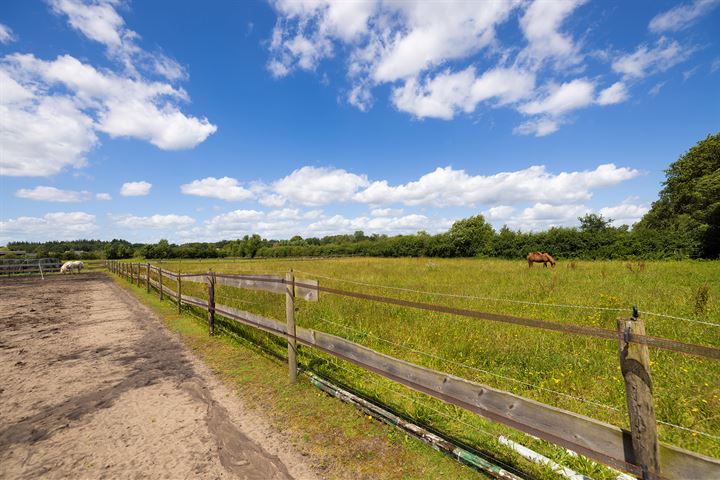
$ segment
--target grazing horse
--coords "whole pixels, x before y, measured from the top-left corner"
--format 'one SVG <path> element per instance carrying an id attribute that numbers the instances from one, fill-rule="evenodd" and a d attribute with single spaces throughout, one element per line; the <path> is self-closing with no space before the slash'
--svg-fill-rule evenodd
<path id="1" fill-rule="evenodd" d="M 549 262 L 553 268 L 555 265 L 555 259 L 551 255 L 546 252 L 530 252 L 527 256 L 528 266 L 531 267 L 533 266 L 533 263 L 543 263 L 546 268 Z"/>
<path id="2" fill-rule="evenodd" d="M 84 266 L 83 262 L 79 261 L 69 261 L 64 263 L 60 269 L 60 273 L 67 274 L 65 273 L 73 274 L 73 269 L 77 269 L 77 273 L 80 273 L 80 271 Z"/>

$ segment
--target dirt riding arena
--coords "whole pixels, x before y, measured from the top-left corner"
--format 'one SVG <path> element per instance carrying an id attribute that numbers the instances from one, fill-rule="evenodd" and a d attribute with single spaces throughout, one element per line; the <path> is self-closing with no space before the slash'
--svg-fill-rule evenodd
<path id="1" fill-rule="evenodd" d="M 4 478 L 239 478 L 258 479 L 314 478 L 312 471 L 262 420 L 244 412 L 241 404 L 161 324 L 151 312 L 101 273 L 83 275 L 0 279 L 0 476 Z"/>

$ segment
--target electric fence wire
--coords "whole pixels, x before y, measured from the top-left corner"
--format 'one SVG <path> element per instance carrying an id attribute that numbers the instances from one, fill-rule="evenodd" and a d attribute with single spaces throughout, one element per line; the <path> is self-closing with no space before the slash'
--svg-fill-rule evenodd
<path id="1" fill-rule="evenodd" d="M 321 275 L 314 273 L 297 270 L 294 272 L 325 279 L 374 288 L 391 290 L 449 298 L 458 298 L 519 304 L 560 308 L 568 308 L 592 310 L 603 311 L 628 312 L 631 308 L 605 307 L 570 304 L 545 303 L 503 298 L 437 292 L 385 285 L 358 281 L 328 276 Z M 683 317 L 664 314 L 641 311 L 641 315 L 646 315 L 659 317 L 663 317 L 716 327 L 720 327 L 720 323 L 709 322 Z"/>
<path id="2" fill-rule="evenodd" d="M 558 391 L 496 373 L 439 356 L 403 345 L 372 334 L 367 333 L 342 324 L 337 323 L 323 318 L 318 319 L 323 322 L 341 327 L 359 334 L 365 335 L 371 337 L 388 344 L 437 360 L 489 375 L 505 380 L 514 382 L 529 387 L 548 392 L 571 399 L 598 407 L 618 412 L 622 412 L 620 409 L 607 405 L 589 400 L 563 392 Z"/>

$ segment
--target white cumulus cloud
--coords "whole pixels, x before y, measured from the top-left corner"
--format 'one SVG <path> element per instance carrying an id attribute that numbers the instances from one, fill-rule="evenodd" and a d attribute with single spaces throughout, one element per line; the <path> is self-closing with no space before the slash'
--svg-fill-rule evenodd
<path id="1" fill-rule="evenodd" d="M 187 78 L 181 67 L 163 54 L 148 54 L 137 45 L 138 35 L 124 26 L 124 21 L 115 8 L 117 2 L 93 2 L 74 0 L 51 0 L 50 4 L 54 12 L 67 16 L 71 26 L 89 38 L 106 45 L 111 59 L 122 63 L 123 67 L 119 72 L 97 68 L 70 55 L 62 55 L 53 60 L 38 59 L 32 54 L 10 54 L 0 59 L 0 82 L 3 86 L 3 94 L 0 98 L 0 139 L 3 145 L 3 154 L 0 158 L 0 175 L 21 176 L 47 176 L 57 174 L 67 167 L 80 168 L 87 164 L 86 155 L 99 143 L 96 132 L 103 132 L 112 137 L 132 138 L 147 141 L 164 150 L 190 149 L 205 140 L 218 129 L 206 118 L 189 115 L 181 111 L 181 104 L 190 100 L 186 91 L 169 83 L 147 80 L 136 67 L 162 75 L 171 81 Z"/>
<path id="2" fill-rule="evenodd" d="M 254 197 L 253 192 L 241 186 L 238 180 L 227 176 L 222 178 L 208 177 L 203 179 L 195 180 L 187 184 L 181 185 L 181 192 L 187 195 L 192 195 L 211 198 L 216 198 L 228 201 L 240 201 L 250 199 Z"/>
<path id="3" fill-rule="evenodd" d="M 410 234 L 423 230 L 434 233 L 446 230 L 453 222 L 446 219 L 434 219 L 418 213 L 394 217 L 379 217 L 371 218 L 362 216 L 352 218 L 348 218 L 341 215 L 335 215 L 310 224 L 305 228 L 305 236 L 320 236 L 336 234 L 345 234 L 360 230 L 366 233 L 391 234 Z"/>
<path id="4" fill-rule="evenodd" d="M 122 185 L 120 192 L 122 196 L 144 196 L 149 194 L 152 187 L 151 183 L 144 181 L 139 181 L 135 182 L 127 182 Z"/>
<path id="5" fill-rule="evenodd" d="M 596 102 L 600 105 L 608 105 L 620 103 L 628 99 L 629 95 L 626 86 L 623 82 L 617 82 L 609 87 L 601 91 Z"/>
<path id="6" fill-rule="evenodd" d="M 386 180 L 372 182 L 367 188 L 355 195 L 355 200 L 375 205 L 397 203 L 408 205 L 431 205 L 439 207 L 452 206 L 469 206 L 479 204 L 509 204 L 525 202 L 542 202 L 556 204 L 590 199 L 594 189 L 615 185 L 640 175 L 638 170 L 604 163 L 593 170 L 566 172 L 555 174 L 548 172 L 544 166 L 534 166 L 514 172 L 503 172 L 493 175 L 470 175 L 463 170 L 456 170 L 451 167 L 439 168 L 432 172 L 422 176 L 419 180 L 391 187 Z"/>
<path id="7" fill-rule="evenodd" d="M 147 228 L 158 229 L 164 229 L 185 228 L 195 224 L 195 219 L 185 215 L 167 214 L 165 215 L 157 214 L 149 216 L 138 216 L 126 214 L 124 215 L 111 215 L 110 217 L 117 225 L 128 228 L 135 229 Z"/>
<path id="8" fill-rule="evenodd" d="M 520 20 L 520 25 L 523 32 L 528 41 L 528 47 L 520 54 L 521 58 L 539 62 L 547 58 L 555 58 L 571 64 L 579 61 L 577 57 L 579 49 L 570 35 L 560 32 L 560 27 L 564 20 L 581 5 L 586 2 L 583 0 L 553 1 L 542 0 L 535 0 L 527 8 Z"/>
<path id="9" fill-rule="evenodd" d="M 285 77 L 296 69 L 315 70 L 323 59 L 346 54 L 348 88 L 344 90 L 348 103 L 365 112 L 374 104 L 373 91 L 384 84 L 390 84 L 391 101 L 397 110 L 419 118 L 453 119 L 460 114 L 471 114 L 482 104 L 489 108 L 508 107 L 535 118 L 525 119 L 514 131 L 521 134 L 549 135 L 571 120 L 565 114 L 580 108 L 618 103 L 622 96 L 616 91 L 607 92 L 596 102 L 595 81 L 586 79 L 566 80 L 568 76 L 585 70 L 583 42 L 575 39 L 572 30 L 565 25 L 586 0 L 549 1 L 545 0 L 472 2 L 461 0 L 446 2 L 430 2 L 421 0 L 340 2 L 325 0 L 312 1 L 276 0 L 272 4 L 278 16 L 270 44 L 268 67 L 274 77 Z M 527 44 L 507 44 L 498 35 L 499 28 L 516 22 Z"/>
<path id="10" fill-rule="evenodd" d="M 441 73 L 421 84 L 414 78 L 407 80 L 404 85 L 393 90 L 392 101 L 399 110 L 411 113 L 418 118 L 429 117 L 451 119 L 459 112 L 472 113 L 480 102 L 491 100 L 497 105 L 501 105 L 515 102 L 530 95 L 534 89 L 535 75 L 531 72 L 512 69 L 497 68 L 489 70 L 477 77 L 474 66 L 455 73 L 447 71 Z"/>
<path id="11" fill-rule="evenodd" d="M 85 155 L 97 144 L 98 140 L 94 130 L 92 118 L 85 114 L 70 98 L 40 94 L 36 94 L 36 88 L 31 84 L 21 85 L 0 65 L 0 83 L 3 87 L 3 95 L 0 95 L 0 143 L 2 147 L 0 158 L 0 176 L 47 176 L 57 174 L 66 166 L 78 168 L 86 164 Z"/>
<path id="12" fill-rule="evenodd" d="M 90 197 L 90 193 L 86 191 L 75 191 L 59 189 L 55 187 L 43 186 L 38 186 L 31 189 L 20 189 L 15 193 L 16 197 L 21 198 L 41 201 L 60 202 L 79 202 Z"/>
<path id="13" fill-rule="evenodd" d="M 94 215 L 83 212 L 54 212 L 45 214 L 41 217 L 35 217 L 23 216 L 6 220 L 0 220 L 0 239 L 3 243 L 11 241 L 36 241 L 59 240 L 86 238 L 98 229 Z"/>
<path id="14" fill-rule="evenodd" d="M 612 219 L 614 225 L 632 225 L 640 220 L 649 210 L 648 205 L 640 203 L 638 198 L 632 197 L 625 200 L 621 203 L 617 205 L 609 207 L 603 207 L 597 211 L 607 219 Z"/>
<path id="15" fill-rule="evenodd" d="M 559 116 L 572 110 L 585 107 L 592 104 L 594 99 L 594 83 L 585 79 L 577 79 L 558 85 L 550 85 L 548 88 L 548 93 L 544 98 L 526 103 L 520 107 L 520 111 L 526 114 L 533 115 L 545 114 L 553 116 Z"/>
<path id="16" fill-rule="evenodd" d="M 279 195 L 281 199 L 286 199 L 299 204 L 309 206 L 319 206 L 335 202 L 342 202 L 351 200 L 359 188 L 368 185 L 367 176 L 354 174 L 341 169 L 305 166 L 294 171 L 289 175 L 273 183 L 272 188 L 275 195 Z M 283 205 L 279 201 L 275 204 Z"/>

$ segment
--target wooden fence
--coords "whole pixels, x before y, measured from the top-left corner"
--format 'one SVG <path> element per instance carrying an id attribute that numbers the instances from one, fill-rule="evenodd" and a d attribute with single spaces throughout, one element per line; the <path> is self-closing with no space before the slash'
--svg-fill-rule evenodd
<path id="1" fill-rule="evenodd" d="M 719 349 L 645 335 L 643 321 L 638 317 L 618 319 L 618 331 L 558 324 L 539 320 L 449 308 L 445 306 L 367 295 L 320 286 L 316 280 L 297 278 L 290 272 L 284 276 L 272 275 L 180 274 L 148 264 L 108 261 L 106 268 L 140 286 L 157 291 L 161 299 L 168 296 L 177 301 L 178 309 L 184 303 L 207 311 L 209 334 L 214 334 L 215 315 L 288 339 L 289 381 L 294 382 L 297 376 L 296 345 L 300 344 L 349 362 L 411 388 L 534 436 L 569 449 L 609 466 L 628 472 L 642 479 L 701 479 L 720 478 L 720 461 L 670 445 L 658 442 L 652 395 L 648 348 L 660 348 L 715 359 L 720 358 Z M 581 415 L 386 355 L 340 337 L 319 331 L 296 326 L 294 318 L 294 302 L 299 299 L 306 301 L 319 301 L 321 292 L 447 313 L 567 332 L 581 335 L 618 340 L 620 364 L 626 387 L 626 395 L 631 427 L 630 431 Z M 285 296 L 286 322 L 280 321 L 228 306 L 215 304 L 215 284 L 276 293 Z M 182 282 L 206 284 L 208 293 L 205 299 L 182 294 Z"/>
<path id="2" fill-rule="evenodd" d="M 0 259 L 0 276 L 5 275 L 9 276 L 16 275 L 45 275 L 59 272 L 61 266 L 64 262 L 57 258 L 42 258 L 40 259 Z M 85 270 L 105 269 L 106 262 L 102 260 L 83 260 L 83 265 Z"/>
<path id="3" fill-rule="evenodd" d="M 34 258 L 32 259 L 0 259 L 0 275 L 20 275 L 43 274 L 55 272 L 59 271 L 62 262 L 57 258 Z"/>

